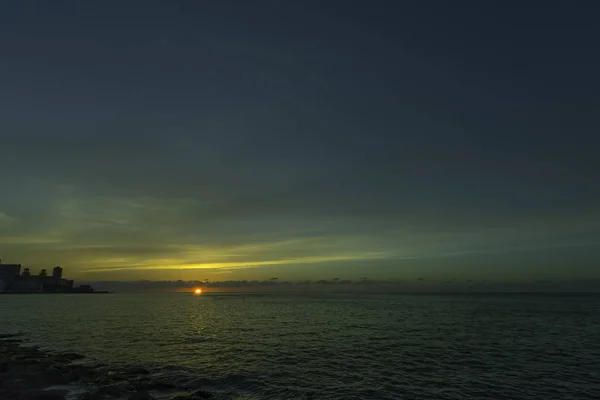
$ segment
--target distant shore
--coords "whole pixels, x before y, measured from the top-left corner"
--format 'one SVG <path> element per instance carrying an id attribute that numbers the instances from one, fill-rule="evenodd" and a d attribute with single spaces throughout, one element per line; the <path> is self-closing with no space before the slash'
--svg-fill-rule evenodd
<path id="1" fill-rule="evenodd" d="M 212 394 L 203 390 L 194 390 L 171 383 L 158 380 L 148 370 L 138 367 L 118 368 L 90 363 L 81 363 L 85 356 L 74 353 L 53 353 L 41 350 L 37 347 L 26 346 L 18 335 L 0 334 L 0 399 L 7 400 L 64 400 L 68 399 L 89 400 L 100 400 L 117 398 L 132 400 L 151 400 L 156 398 L 176 400 L 196 400 L 213 398 Z"/>
<path id="2" fill-rule="evenodd" d="M 111 294 L 115 292 L 105 291 L 83 292 L 78 292 L 74 291 L 72 292 L 0 292 L 0 295 L 30 295 L 34 294 L 45 295 L 60 295 L 85 294 L 85 295 L 92 294 Z"/>

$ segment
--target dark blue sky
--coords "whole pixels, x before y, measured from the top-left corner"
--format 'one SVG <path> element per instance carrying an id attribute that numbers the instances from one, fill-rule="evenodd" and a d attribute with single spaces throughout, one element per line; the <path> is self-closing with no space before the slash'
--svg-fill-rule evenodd
<path id="1" fill-rule="evenodd" d="M 261 279 L 276 275 L 298 280 L 343 277 L 516 280 L 600 278 L 600 156 L 600 93 L 599 10 L 595 2 L 535 2 L 250 1 L 7 1 L 0 15 L 0 134 L 2 154 L 0 210 L 0 256 L 35 268 L 61 264 L 77 276 L 110 278 Z"/>

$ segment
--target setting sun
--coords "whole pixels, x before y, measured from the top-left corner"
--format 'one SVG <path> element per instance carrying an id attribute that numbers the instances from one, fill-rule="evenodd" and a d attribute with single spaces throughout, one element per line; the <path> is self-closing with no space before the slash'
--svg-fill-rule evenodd
<path id="1" fill-rule="evenodd" d="M 197 290 L 196 288 L 194 293 L 197 294 L 201 294 L 202 292 L 202 290 L 198 288 Z"/>

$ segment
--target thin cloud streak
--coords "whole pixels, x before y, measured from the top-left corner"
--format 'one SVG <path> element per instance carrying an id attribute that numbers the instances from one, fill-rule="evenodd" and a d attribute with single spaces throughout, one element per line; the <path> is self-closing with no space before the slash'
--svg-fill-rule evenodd
<path id="1" fill-rule="evenodd" d="M 173 264 L 161 267 L 160 264 L 146 265 L 135 265 L 123 267 L 107 268 L 95 268 L 84 270 L 87 272 L 106 272 L 111 271 L 134 270 L 180 269 L 213 269 L 217 268 L 224 269 L 236 269 L 276 265 L 301 264 L 314 264 L 331 262 L 371 260 L 384 259 L 389 259 L 389 255 L 380 253 L 344 256 L 314 257 L 305 257 L 293 259 L 262 261 L 249 262 L 229 263 L 186 264 Z"/>
<path id="2" fill-rule="evenodd" d="M 388 260 L 393 261 L 419 260 L 439 258 L 455 258 L 476 255 L 483 255 L 506 254 L 524 252 L 535 252 L 546 249 L 567 248 L 580 248 L 598 246 L 600 241 L 585 243 L 559 243 L 551 245 L 544 245 L 524 247 L 513 247 L 501 249 L 493 249 L 487 250 L 475 249 L 453 252 L 407 256 L 395 255 L 391 253 L 371 253 L 359 255 L 320 257 L 305 257 L 293 259 L 261 261 L 214 263 L 196 264 L 180 263 L 184 260 L 156 260 L 151 263 L 139 263 L 126 266 L 87 269 L 83 271 L 92 273 L 131 270 L 158 270 L 179 269 L 183 270 L 206 269 L 238 269 L 276 265 L 315 264 L 331 262 Z M 116 263 L 123 262 L 123 259 L 104 260 L 108 263 Z"/>

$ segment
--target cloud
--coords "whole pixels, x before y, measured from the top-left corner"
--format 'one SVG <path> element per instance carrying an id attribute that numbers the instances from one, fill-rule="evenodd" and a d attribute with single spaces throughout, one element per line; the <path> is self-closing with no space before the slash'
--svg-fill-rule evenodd
<path id="1" fill-rule="evenodd" d="M 36 268 L 44 266 L 48 262 L 66 267 L 76 277 L 118 277 L 125 279 L 133 274 L 144 273 L 149 277 L 182 275 L 190 277 L 206 273 L 208 277 L 227 270 L 237 276 L 254 276 L 250 269 L 265 275 L 264 279 L 277 275 L 284 279 L 303 277 L 316 279 L 319 268 L 325 268 L 330 276 L 341 275 L 353 280 L 372 272 L 378 276 L 393 273 L 397 278 L 430 279 L 425 270 L 417 271 L 424 265 L 435 270 L 438 276 L 446 275 L 445 269 L 452 265 L 474 279 L 491 260 L 508 260 L 517 253 L 522 260 L 533 258 L 532 265 L 538 265 L 547 259 L 549 253 L 578 252 L 573 259 L 580 260 L 585 256 L 581 269 L 590 265 L 589 251 L 600 245 L 600 233 L 597 228 L 600 218 L 598 214 L 578 215 L 559 218 L 533 218 L 517 223 L 513 221 L 480 226 L 448 225 L 443 221 L 421 221 L 374 217 L 362 215 L 340 218 L 338 214 L 315 217 L 304 215 L 268 213 L 267 207 L 257 215 L 251 213 L 212 213 L 225 205 L 201 198 L 99 194 L 71 185 L 60 185 L 47 188 L 43 204 L 11 207 L 9 219 L 20 222 L 11 224 L 11 231 L 0 231 L 0 239 L 7 257 Z M 478 259 L 484 266 L 477 267 L 470 259 Z M 555 260 L 565 260 L 566 256 L 560 255 Z"/>
<path id="2" fill-rule="evenodd" d="M 600 279 L 590 280 L 582 280 L 574 279 L 558 282 L 545 280 L 541 281 L 532 280 L 520 281 L 502 281 L 491 283 L 485 280 L 478 281 L 468 284 L 452 281 L 434 281 L 426 283 L 399 281 L 392 279 L 383 280 L 359 280 L 354 282 L 346 280 L 338 282 L 329 280 L 303 281 L 244 280 L 206 281 L 195 280 L 189 281 L 181 280 L 159 281 L 144 280 L 132 281 L 94 281 L 90 282 L 96 289 L 125 292 L 150 291 L 190 291 L 199 287 L 204 289 L 205 293 L 236 292 L 242 293 L 249 292 L 259 292 L 296 293 L 309 292 L 332 293 L 353 293 L 357 292 L 370 293 L 541 293 L 583 293 L 600 292 Z"/>
<path id="3" fill-rule="evenodd" d="M 365 254 L 355 254 L 324 256 L 292 257 L 288 257 L 281 259 L 254 261 L 225 262 L 213 263 L 191 263 L 187 258 L 185 262 L 179 260 L 159 259 L 153 260 L 151 264 L 145 262 L 142 264 L 131 264 L 127 266 L 121 266 L 92 269 L 87 270 L 87 272 L 101 272 L 127 270 L 128 269 L 142 270 L 146 269 L 151 270 L 176 268 L 181 270 L 192 269 L 201 269 L 205 268 L 212 269 L 233 269 L 280 265 L 303 264 L 318 264 L 331 262 L 350 261 L 356 261 L 361 260 L 366 261 L 381 258 L 385 258 L 385 254 L 373 253 L 367 253 Z"/>
<path id="4" fill-rule="evenodd" d="M 8 215 L 7 213 L 0 211 L 0 227 L 6 227 L 15 223 L 16 221 L 16 219 Z"/>

